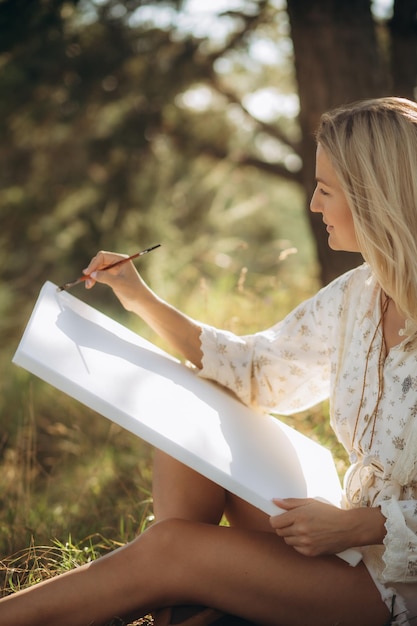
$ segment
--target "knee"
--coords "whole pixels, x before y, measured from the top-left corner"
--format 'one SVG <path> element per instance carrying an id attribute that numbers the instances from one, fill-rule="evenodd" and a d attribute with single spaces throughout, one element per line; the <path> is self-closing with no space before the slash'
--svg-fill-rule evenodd
<path id="1" fill-rule="evenodd" d="M 169 518 L 156 522 L 145 531 L 148 544 L 151 550 L 162 553 L 169 558 L 174 555 L 174 553 L 182 550 L 187 539 L 189 525 L 193 523 L 186 520 L 174 518 Z M 139 541 L 143 535 L 134 540 Z"/>
<path id="2" fill-rule="evenodd" d="M 174 563 L 181 561 L 182 555 L 187 552 L 187 527 L 189 523 L 183 520 L 172 518 L 155 523 L 133 540 L 117 550 L 93 563 L 94 567 L 104 566 L 110 558 L 113 564 L 120 562 L 123 568 L 133 571 L 138 563 L 142 564 L 144 570 L 151 571 L 156 565 L 161 573 L 173 568 Z"/>

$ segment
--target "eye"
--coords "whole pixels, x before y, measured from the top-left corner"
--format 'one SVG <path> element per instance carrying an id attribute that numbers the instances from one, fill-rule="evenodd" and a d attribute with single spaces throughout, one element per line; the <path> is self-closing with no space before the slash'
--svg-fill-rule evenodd
<path id="1" fill-rule="evenodd" d="M 316 187 L 315 192 L 319 194 L 324 197 L 330 196 L 330 193 L 324 189 L 322 185 L 322 181 L 318 180 L 316 182 Z"/>

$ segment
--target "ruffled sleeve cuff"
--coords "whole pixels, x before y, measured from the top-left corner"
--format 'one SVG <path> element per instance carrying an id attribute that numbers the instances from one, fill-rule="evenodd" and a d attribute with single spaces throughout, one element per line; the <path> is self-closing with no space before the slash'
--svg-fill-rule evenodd
<path id="1" fill-rule="evenodd" d="M 202 361 L 202 367 L 198 374 L 204 378 L 211 379 L 215 378 L 214 374 L 218 371 L 218 367 L 217 362 L 218 358 L 217 349 L 217 331 L 210 326 L 202 324 L 200 337 L 201 345 L 201 349 L 203 354 Z"/>
<path id="2" fill-rule="evenodd" d="M 397 500 L 393 498 L 381 503 L 381 512 L 386 518 L 385 526 L 386 528 L 386 535 L 384 539 L 385 550 L 383 556 L 383 560 L 385 566 L 381 577 L 383 582 L 417 582 L 417 553 L 416 534 L 410 530 L 407 526 L 402 508 Z"/>
<path id="3" fill-rule="evenodd" d="M 199 377 L 215 381 L 232 391 L 239 397 L 244 404 L 251 405 L 251 387 L 250 383 L 251 373 L 251 346 L 241 338 L 227 331 L 220 331 L 203 323 L 200 337 L 203 356 L 202 361 L 202 367 L 198 373 Z M 233 355 L 240 357 L 234 360 Z"/>

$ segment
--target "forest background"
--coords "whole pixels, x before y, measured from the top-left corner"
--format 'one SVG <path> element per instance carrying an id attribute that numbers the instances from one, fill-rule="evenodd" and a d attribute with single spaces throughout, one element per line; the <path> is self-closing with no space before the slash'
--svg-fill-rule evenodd
<path id="1" fill-rule="evenodd" d="M 10 575 L 8 556 L 23 550 L 25 564 L 29 564 L 27 545 L 70 545 L 78 555 L 80 542 L 99 533 L 101 544 L 129 541 L 151 518 L 151 448 L 10 363 L 40 288 L 46 279 L 60 284 L 76 277 L 99 248 L 131 253 L 158 242 L 163 246 L 140 262 L 140 270 L 161 295 L 199 319 L 243 333 L 269 326 L 320 286 L 362 260 L 355 255 L 330 252 L 321 219 L 308 213 L 308 201 L 314 185 L 314 130 L 322 111 L 352 100 L 389 94 L 414 98 L 417 72 L 417 0 L 227 0 L 162 2 L 141 0 L 0 0 L 0 327 L 2 351 L 0 358 L 0 553 Z M 155 341 L 144 325 L 125 314 L 109 290 L 98 286 L 91 293 L 78 286 L 74 294 Z M 345 461 L 326 424 L 326 405 L 294 418 L 297 427 L 321 442 L 333 446 L 341 472 Z"/>

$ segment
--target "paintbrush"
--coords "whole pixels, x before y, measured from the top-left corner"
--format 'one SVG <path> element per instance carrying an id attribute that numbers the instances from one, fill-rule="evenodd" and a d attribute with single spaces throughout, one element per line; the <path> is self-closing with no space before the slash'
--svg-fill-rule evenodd
<path id="1" fill-rule="evenodd" d="M 118 266 L 122 265 L 151 251 L 159 247 L 162 244 L 157 244 L 153 246 L 132 255 L 110 264 L 103 267 L 98 271 L 105 271 Z M 58 292 L 59 291 L 67 290 L 91 277 L 86 274 L 81 276 L 75 280 L 71 282 L 66 283 L 57 288 Z"/>

